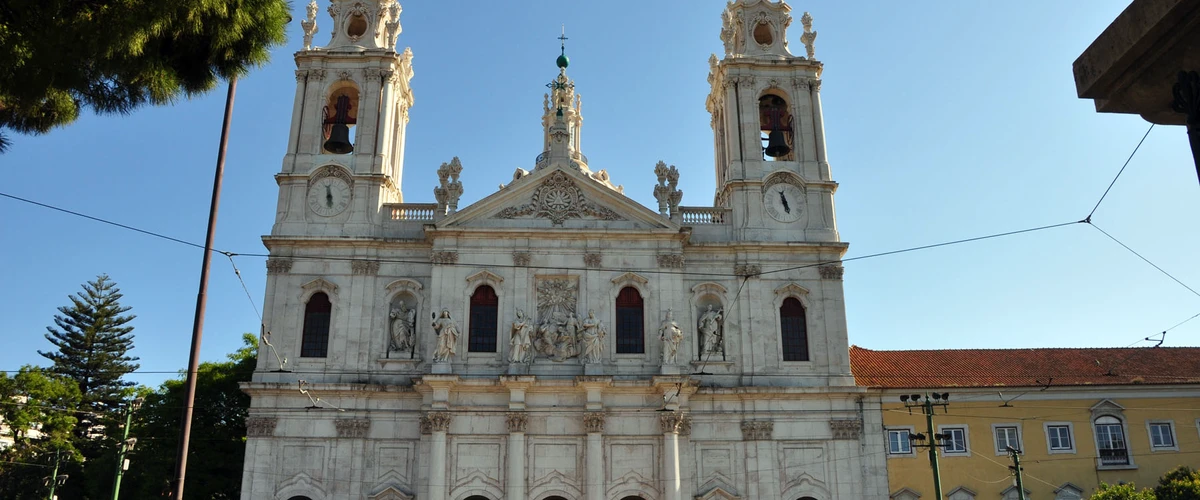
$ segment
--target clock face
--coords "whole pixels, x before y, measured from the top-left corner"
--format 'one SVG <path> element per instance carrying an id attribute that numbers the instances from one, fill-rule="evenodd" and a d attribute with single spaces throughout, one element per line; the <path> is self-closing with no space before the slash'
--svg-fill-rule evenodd
<path id="1" fill-rule="evenodd" d="M 326 177 L 316 181 L 309 187 L 308 204 L 311 210 L 319 216 L 328 217 L 338 215 L 348 207 L 351 197 L 351 190 L 349 185 L 343 180 L 337 177 Z"/>
<path id="2" fill-rule="evenodd" d="M 766 211 L 772 218 L 780 222 L 789 223 L 799 220 L 802 215 L 802 209 L 805 202 L 802 191 L 796 185 L 781 183 L 772 186 L 764 192 L 763 204 Z"/>

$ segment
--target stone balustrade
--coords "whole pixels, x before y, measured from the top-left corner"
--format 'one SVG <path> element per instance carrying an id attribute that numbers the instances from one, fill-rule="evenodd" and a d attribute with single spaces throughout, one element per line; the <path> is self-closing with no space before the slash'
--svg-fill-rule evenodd
<path id="1" fill-rule="evenodd" d="M 681 223 L 687 226 L 719 224 L 723 225 L 729 223 L 728 209 L 717 207 L 680 207 L 681 219 Z"/>
<path id="2" fill-rule="evenodd" d="M 397 221 L 408 221 L 431 222 L 434 220 L 434 215 L 437 205 L 432 203 L 404 203 L 402 204 L 385 204 L 384 211 L 388 220 Z"/>

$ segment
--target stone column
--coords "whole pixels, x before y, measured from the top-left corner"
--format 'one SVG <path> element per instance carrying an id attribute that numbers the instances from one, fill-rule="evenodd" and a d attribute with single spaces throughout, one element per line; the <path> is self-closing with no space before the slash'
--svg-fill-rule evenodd
<path id="1" fill-rule="evenodd" d="M 452 418 L 448 412 L 440 411 L 430 411 L 421 420 L 421 429 L 423 433 L 431 434 L 431 450 L 430 454 L 428 500 L 445 500 L 448 487 L 446 481 L 447 459 L 446 451 L 447 443 L 447 435 Z"/>
<path id="2" fill-rule="evenodd" d="M 323 139 L 320 133 L 321 127 L 321 113 L 327 96 L 321 95 L 327 73 L 325 69 L 309 69 L 308 74 L 308 81 L 305 91 L 306 96 L 304 102 L 306 103 L 301 115 L 301 129 L 296 153 L 306 155 L 319 154 Z M 312 165 L 303 165 L 307 167 Z"/>
<path id="3" fill-rule="evenodd" d="M 771 441 L 773 437 L 773 421 L 755 421 L 742 421 L 741 426 L 746 453 L 747 471 L 749 478 L 747 488 L 748 498 L 778 498 L 774 481 L 773 466 L 774 462 L 771 458 Z"/>
<path id="4" fill-rule="evenodd" d="M 509 412 L 507 416 L 507 426 L 509 431 L 508 444 L 508 464 L 506 487 L 506 500 L 524 500 L 526 494 L 525 473 L 525 434 L 527 423 L 527 414 L 523 412 Z"/>
<path id="5" fill-rule="evenodd" d="M 821 80 L 814 80 L 810 83 L 813 109 L 814 130 L 816 153 L 816 158 L 821 169 L 824 170 L 827 163 L 823 116 L 820 97 L 820 92 Z"/>
<path id="6" fill-rule="evenodd" d="M 681 413 L 672 412 L 661 415 L 660 424 L 664 435 L 663 442 L 663 468 L 664 500 L 681 500 L 680 459 L 678 438 L 680 434 L 685 434 L 690 431 L 691 418 Z"/>
<path id="7" fill-rule="evenodd" d="M 289 140 L 287 148 L 287 155 L 294 155 L 297 150 L 299 138 L 301 131 L 301 123 L 305 106 L 305 97 L 307 86 L 308 74 L 308 70 L 296 70 L 295 74 L 297 85 L 296 94 L 294 99 L 293 116 L 291 126 L 289 132 Z M 293 171 L 293 167 L 290 163 L 285 166 L 286 171 Z"/>
<path id="8" fill-rule="evenodd" d="M 584 426 L 587 432 L 586 460 L 585 465 L 587 472 L 585 491 L 585 500 L 604 500 L 605 486 L 604 482 L 605 470 L 605 465 L 603 461 L 603 433 L 605 421 L 605 414 L 601 411 L 585 413 L 584 418 Z"/>

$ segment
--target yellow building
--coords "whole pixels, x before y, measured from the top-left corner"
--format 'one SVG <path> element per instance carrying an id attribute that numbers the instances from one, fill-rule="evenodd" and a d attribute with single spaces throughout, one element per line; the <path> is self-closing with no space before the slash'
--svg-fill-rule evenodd
<path id="1" fill-rule="evenodd" d="M 1009 467 L 1013 463 L 1006 447 L 1019 449 L 1027 500 L 1088 498 L 1100 483 L 1133 482 L 1140 486 L 1153 486 L 1162 474 L 1181 464 L 1200 466 L 1200 348 L 1050 349 L 876 351 L 851 346 L 851 365 L 858 385 L 880 390 L 886 443 L 890 498 L 897 500 L 937 499 L 928 451 L 909 435 L 930 433 L 922 408 L 912 407 L 915 394 L 923 407 L 927 396 L 935 409 L 933 433 L 942 436 L 938 457 L 943 497 L 952 500 L 1019 498 Z"/>

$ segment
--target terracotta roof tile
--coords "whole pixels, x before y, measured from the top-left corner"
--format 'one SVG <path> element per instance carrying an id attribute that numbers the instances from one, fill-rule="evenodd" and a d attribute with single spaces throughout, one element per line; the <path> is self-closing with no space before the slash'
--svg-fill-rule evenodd
<path id="1" fill-rule="evenodd" d="M 1104 385 L 1200 383 L 1200 348 L 1192 347 L 1126 348 L 1049 348 L 877 351 L 851 346 L 850 355 L 852 371 L 858 386 L 889 388 L 969 387 L 1034 387 L 1048 385 Z"/>

